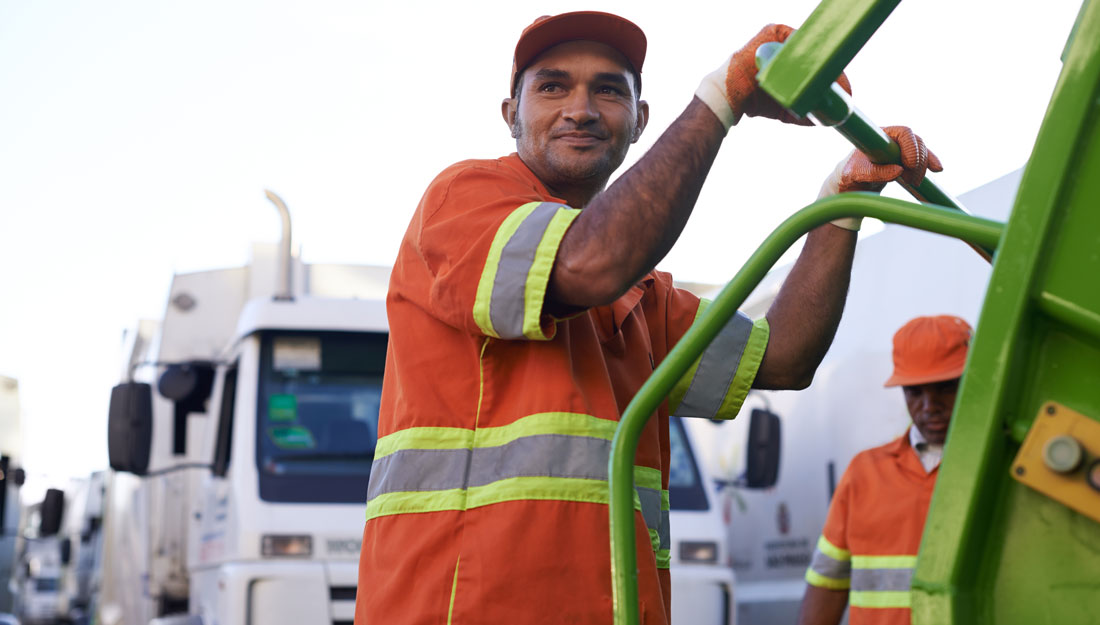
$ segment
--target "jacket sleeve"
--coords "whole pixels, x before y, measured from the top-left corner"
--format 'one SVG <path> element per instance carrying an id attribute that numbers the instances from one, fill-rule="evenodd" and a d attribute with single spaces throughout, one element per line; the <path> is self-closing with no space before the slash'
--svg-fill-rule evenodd
<path id="1" fill-rule="evenodd" d="M 848 540 L 848 526 L 852 485 L 851 477 L 852 469 L 850 466 L 841 479 L 830 505 L 825 524 L 812 558 L 811 563 L 805 575 L 806 582 L 814 586 L 836 590 L 846 590 L 850 588 L 851 578 L 851 555 Z"/>
<path id="2" fill-rule="evenodd" d="M 766 348 L 769 332 L 768 322 L 764 318 L 755 321 L 738 311 L 725 325 L 716 337 L 674 387 L 669 396 L 669 413 L 684 417 L 698 417 L 714 419 L 732 419 L 737 416 L 751 387 Z M 710 300 L 701 300 L 686 290 L 670 288 L 668 300 L 668 325 L 670 347 L 680 340 L 694 322 L 703 315 L 710 304 Z"/>
<path id="3" fill-rule="evenodd" d="M 503 339 L 550 340 L 555 334 L 555 320 L 542 312 L 549 276 L 561 239 L 579 211 L 554 201 L 542 201 L 525 181 L 488 167 L 468 167 L 451 176 L 438 178 L 428 190 L 410 228 L 416 254 L 427 270 L 430 282 L 427 290 L 426 305 L 428 312 L 445 323 L 472 333 Z"/>

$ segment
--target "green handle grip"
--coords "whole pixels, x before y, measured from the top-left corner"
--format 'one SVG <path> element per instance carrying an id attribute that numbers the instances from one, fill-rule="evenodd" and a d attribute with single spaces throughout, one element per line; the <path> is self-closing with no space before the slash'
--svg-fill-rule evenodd
<path id="1" fill-rule="evenodd" d="M 852 105 L 850 96 L 835 82 L 818 97 L 816 106 L 809 114 L 818 124 L 833 127 L 857 149 L 867 155 L 872 162 L 883 164 L 901 164 L 901 155 L 898 145 L 889 137 L 861 111 Z M 919 201 L 959 210 L 965 214 L 969 214 L 962 205 L 926 175 L 918 186 L 914 186 L 900 179 L 896 181 Z M 757 67 L 762 70 L 770 63 L 783 47 L 783 43 L 771 42 L 760 46 L 756 53 Z M 992 250 L 972 243 L 972 248 L 988 261 L 992 259 Z"/>

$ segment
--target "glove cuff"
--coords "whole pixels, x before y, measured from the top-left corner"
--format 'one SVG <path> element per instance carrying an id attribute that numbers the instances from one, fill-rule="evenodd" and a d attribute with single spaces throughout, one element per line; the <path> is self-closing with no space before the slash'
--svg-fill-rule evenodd
<path id="1" fill-rule="evenodd" d="M 694 94 L 712 111 L 722 124 L 726 132 L 739 121 L 741 115 L 734 111 L 728 100 L 726 92 L 726 77 L 731 57 L 720 68 L 705 76 Z"/>
<path id="2" fill-rule="evenodd" d="M 845 167 L 854 152 L 852 152 L 838 163 L 835 169 L 824 182 L 819 192 L 818 200 L 833 196 L 839 194 L 839 185 Z M 859 232 L 863 218 L 861 217 L 845 217 L 834 220 L 830 223 L 835 226 L 848 230 Z"/>

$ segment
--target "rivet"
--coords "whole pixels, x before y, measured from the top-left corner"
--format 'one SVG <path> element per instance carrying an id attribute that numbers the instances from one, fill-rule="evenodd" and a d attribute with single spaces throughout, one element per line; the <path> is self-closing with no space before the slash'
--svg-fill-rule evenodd
<path id="1" fill-rule="evenodd" d="M 1052 404 L 1051 404 L 1046 407 L 1046 411 L 1048 415 L 1054 415 L 1056 412 L 1056 407 Z"/>
<path id="2" fill-rule="evenodd" d="M 1015 473 L 1020 476 L 1023 476 L 1026 472 L 1026 471 L 1025 467 L 1021 466 L 1017 466 L 1015 469 Z"/>

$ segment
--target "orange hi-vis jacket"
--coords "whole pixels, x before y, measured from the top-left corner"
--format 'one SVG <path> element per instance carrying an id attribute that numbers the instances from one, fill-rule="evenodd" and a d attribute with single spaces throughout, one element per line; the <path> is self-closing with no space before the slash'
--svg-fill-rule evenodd
<path id="1" fill-rule="evenodd" d="M 558 320 L 542 312 L 546 287 L 559 242 L 580 211 L 563 205 L 514 155 L 494 160 L 460 162 L 442 172 L 427 189 L 404 238 L 392 274 L 387 303 L 390 331 L 376 454 L 370 479 L 357 594 L 355 625 L 610 623 L 612 616 L 607 471 L 610 443 L 618 418 L 635 393 L 707 304 L 672 285 L 670 275 L 653 271 L 616 302 Z M 731 418 L 736 415 L 756 373 L 767 342 L 767 323 L 734 317 L 646 426 L 636 455 L 636 529 L 643 622 L 665 625 L 670 615 L 668 503 L 669 453 L 668 404 L 680 415 Z"/>
<path id="2" fill-rule="evenodd" d="M 885 445 L 860 452 L 853 459 L 842 478 L 831 503 L 824 528 L 806 576 L 807 582 L 818 587 L 849 591 L 849 624 L 854 625 L 910 625 L 910 584 L 938 469 L 926 473 L 906 434 Z"/>

